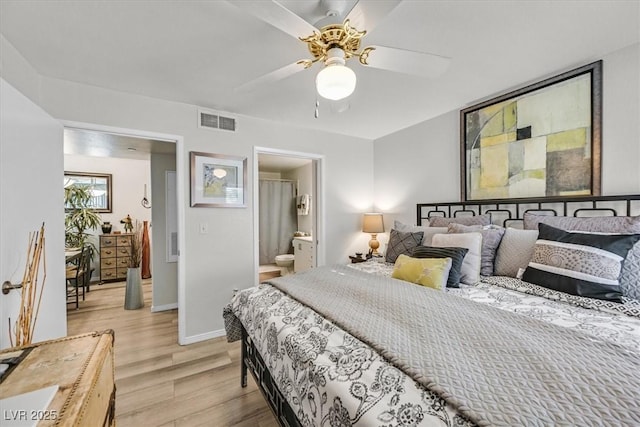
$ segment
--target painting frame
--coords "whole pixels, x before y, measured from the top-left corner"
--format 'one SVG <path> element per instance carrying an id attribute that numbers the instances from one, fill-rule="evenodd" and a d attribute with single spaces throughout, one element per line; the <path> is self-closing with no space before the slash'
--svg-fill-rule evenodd
<path id="1" fill-rule="evenodd" d="M 547 201 L 586 196 L 599 196 L 601 191 L 602 87 L 602 61 L 600 60 L 509 92 L 460 110 L 460 191 L 461 201 L 491 203 L 513 200 L 543 200 Z M 491 151 L 490 143 L 501 144 L 498 138 L 484 144 L 482 134 L 493 118 L 492 113 L 503 106 L 513 105 L 516 127 L 507 133 L 507 119 L 503 119 L 503 131 L 497 136 L 507 144 L 528 140 L 554 135 L 552 142 L 536 140 L 538 149 L 537 160 L 529 163 L 544 163 L 544 167 L 536 170 L 525 170 L 525 149 L 515 145 L 501 148 L 507 165 L 498 165 L 498 173 L 482 175 L 485 170 L 492 171 L 489 166 L 491 161 L 483 165 L 481 151 L 487 146 L 487 153 Z M 533 125 L 519 127 L 518 103 L 530 103 L 528 113 L 532 117 L 537 131 L 532 131 Z M 561 109 L 566 99 L 559 96 L 573 86 L 589 92 L 587 97 L 580 92 L 566 113 Z M 553 129 L 564 124 L 556 118 L 567 118 L 566 129 L 544 135 L 543 129 Z M 573 175 L 567 179 L 560 173 L 564 170 L 571 170 Z M 552 105 L 544 106 L 544 98 L 559 101 Z M 521 159 L 511 152 L 518 148 L 523 154 Z M 583 129 L 576 126 L 577 122 L 587 122 Z M 572 169 L 566 167 L 575 164 L 579 166 Z M 573 184 L 575 188 L 562 188 Z M 566 162 L 563 169 L 563 154 Z M 562 176 L 562 181 L 553 179 Z M 572 114 L 580 118 L 574 120 Z M 492 158 L 487 154 L 486 159 Z"/>
<path id="2" fill-rule="evenodd" d="M 112 174 L 87 172 L 64 171 L 64 186 L 66 187 L 74 183 L 85 185 L 93 187 L 98 186 L 99 188 L 95 191 L 100 193 L 93 197 L 89 207 L 97 213 L 112 213 L 113 209 L 112 204 Z M 69 212 L 69 206 L 65 206 L 65 211 Z"/>
<path id="3" fill-rule="evenodd" d="M 246 208 L 247 158 L 227 155 L 199 152 L 190 152 L 190 207 L 209 207 Z"/>

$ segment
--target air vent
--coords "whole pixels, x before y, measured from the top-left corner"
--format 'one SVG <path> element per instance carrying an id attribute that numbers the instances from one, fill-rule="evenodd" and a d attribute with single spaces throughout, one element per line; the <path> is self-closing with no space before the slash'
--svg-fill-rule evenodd
<path id="1" fill-rule="evenodd" d="M 201 113 L 200 116 L 200 125 L 201 127 L 218 128 L 218 125 L 219 117 L 216 115 L 209 114 L 205 113 Z"/>
<path id="2" fill-rule="evenodd" d="M 224 130 L 235 131 L 235 119 L 227 117 L 224 117 L 220 116 L 219 119 L 219 128 Z"/>
<path id="3" fill-rule="evenodd" d="M 199 110 L 198 113 L 199 117 L 198 120 L 198 124 L 200 128 L 210 129 L 214 129 L 230 131 L 236 131 L 236 119 L 231 117 L 221 115 L 213 111 Z"/>

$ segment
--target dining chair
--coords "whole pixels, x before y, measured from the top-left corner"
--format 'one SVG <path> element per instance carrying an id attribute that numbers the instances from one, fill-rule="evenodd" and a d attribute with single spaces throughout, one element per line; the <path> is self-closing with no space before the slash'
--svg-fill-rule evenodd
<path id="1" fill-rule="evenodd" d="M 79 288 L 82 288 L 83 301 L 85 298 L 84 289 L 84 285 L 85 267 L 84 269 L 85 258 L 87 250 L 83 247 L 79 256 L 73 259 L 73 261 L 69 262 L 66 268 L 66 287 L 67 303 L 69 303 L 69 297 L 75 299 L 75 304 L 77 310 L 79 307 Z"/>
<path id="2" fill-rule="evenodd" d="M 84 299 L 84 292 L 90 292 L 90 283 L 94 268 L 92 268 L 91 264 L 93 257 L 93 248 L 90 246 L 86 246 L 82 255 L 83 261 L 83 270 L 84 268 L 83 277 L 83 301 Z"/>

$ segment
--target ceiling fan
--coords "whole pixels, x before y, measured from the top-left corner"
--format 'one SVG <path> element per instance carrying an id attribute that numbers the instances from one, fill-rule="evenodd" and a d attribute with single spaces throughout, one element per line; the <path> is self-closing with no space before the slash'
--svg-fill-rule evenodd
<path id="1" fill-rule="evenodd" d="M 450 58 L 428 53 L 374 45 L 361 48 L 361 42 L 365 35 L 375 27 L 377 23 L 396 7 L 402 0 L 383 1 L 360 0 L 355 3 L 342 22 L 334 22 L 344 15 L 344 9 L 353 1 L 343 0 L 321 0 L 319 5 L 326 10 L 325 17 L 314 26 L 275 0 L 263 1 L 234 1 L 232 4 L 307 44 L 308 49 L 312 58 L 301 60 L 278 69 L 240 86 L 238 90 L 246 91 L 290 76 L 298 72 L 309 68 L 317 62 L 325 63 L 316 78 L 316 87 L 318 94 L 324 98 L 334 101 L 344 99 L 354 92 L 356 84 L 356 74 L 345 63 L 355 57 L 364 66 L 424 77 L 435 77 L 443 73 L 448 66 Z"/>

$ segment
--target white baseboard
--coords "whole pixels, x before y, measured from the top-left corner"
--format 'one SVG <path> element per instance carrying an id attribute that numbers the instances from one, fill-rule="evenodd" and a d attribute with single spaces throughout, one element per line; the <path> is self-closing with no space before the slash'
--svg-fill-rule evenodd
<path id="1" fill-rule="evenodd" d="M 178 308 L 178 304 L 176 301 L 176 303 L 154 306 L 151 307 L 151 312 L 158 312 L 171 310 L 176 309 Z"/>
<path id="2" fill-rule="evenodd" d="M 223 329 L 219 329 L 221 330 L 216 330 L 201 334 L 185 337 L 184 341 L 179 343 L 181 345 L 186 345 L 224 336 L 226 335 L 226 331 Z"/>

